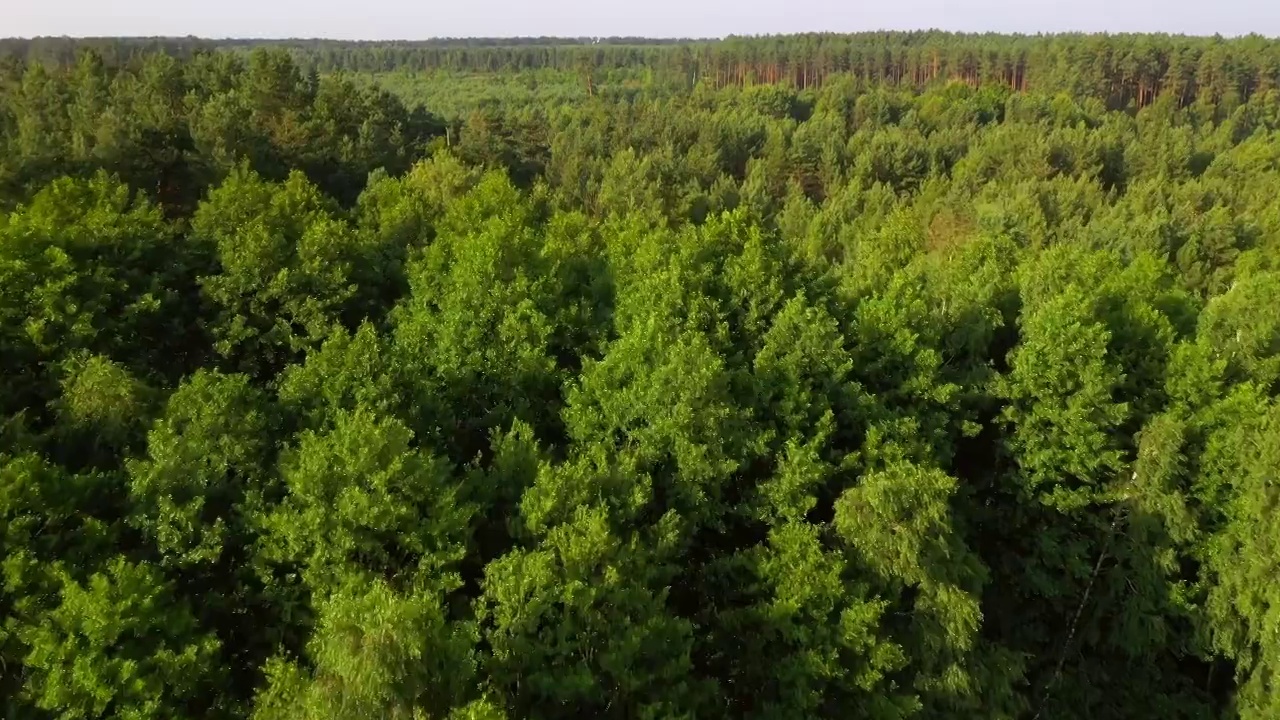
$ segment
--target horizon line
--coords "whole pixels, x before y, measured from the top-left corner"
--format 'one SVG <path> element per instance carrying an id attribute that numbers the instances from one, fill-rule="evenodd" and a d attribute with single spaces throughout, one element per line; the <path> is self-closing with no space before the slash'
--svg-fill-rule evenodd
<path id="1" fill-rule="evenodd" d="M 851 31 L 819 30 L 775 33 L 732 33 L 720 36 L 604 35 L 448 35 L 407 38 L 362 39 L 327 36 L 280 36 L 167 34 L 137 35 L 52 35 L 2 36 L 0 41 L 68 40 L 77 41 L 112 40 L 192 40 L 216 42 L 234 41 L 255 42 L 324 42 L 366 44 L 414 43 L 485 40 L 507 41 L 526 40 L 571 41 L 601 41 L 626 40 L 679 43 L 720 42 L 733 39 L 759 39 L 797 37 L 817 35 L 842 36 L 888 34 L 932 33 L 961 36 L 991 36 L 1033 38 L 1063 36 L 1153 37 L 1245 39 L 1255 37 L 1270 41 L 1280 38 L 1255 32 L 1230 35 L 1221 33 L 1201 34 L 1152 31 L 1056 30 L 1021 32 L 948 30 L 937 28 L 895 29 L 882 28 Z"/>

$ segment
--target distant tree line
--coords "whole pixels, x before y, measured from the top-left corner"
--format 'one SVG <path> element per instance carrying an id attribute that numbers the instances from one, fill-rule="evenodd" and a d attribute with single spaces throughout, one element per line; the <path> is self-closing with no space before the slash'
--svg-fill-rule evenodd
<path id="1" fill-rule="evenodd" d="M 110 64 L 125 63 L 160 49 L 183 59 L 197 53 L 267 46 L 288 49 L 300 65 L 326 72 L 341 70 L 362 72 L 417 71 L 516 72 L 539 69 L 587 72 L 620 68 L 647 69 L 665 81 L 687 86 L 704 82 L 715 86 L 786 83 L 799 88 L 818 86 L 834 76 L 851 75 L 865 81 L 920 88 L 936 82 L 1001 83 L 1017 90 L 1100 98 L 1111 108 L 1143 107 L 1165 93 L 1184 105 L 1205 96 L 1214 101 L 1245 101 L 1253 94 L 1280 86 L 1280 42 L 1256 36 L 1235 39 L 1139 34 L 1105 35 L 1072 34 L 1027 36 L 924 31 L 746 37 L 733 37 L 720 41 L 598 38 L 446 39 L 394 42 L 350 42 L 327 40 L 204 40 L 193 38 L 84 39 L 50 38 L 0 41 L 0 56 L 28 62 L 71 64 L 79 48 L 92 48 Z"/>

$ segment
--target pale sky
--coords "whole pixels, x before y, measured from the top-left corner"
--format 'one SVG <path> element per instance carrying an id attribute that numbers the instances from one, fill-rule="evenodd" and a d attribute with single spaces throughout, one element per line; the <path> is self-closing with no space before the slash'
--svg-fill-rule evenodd
<path id="1" fill-rule="evenodd" d="M 947 30 L 1014 32 L 1096 31 L 1241 35 L 1253 32 L 1270 36 L 1280 35 L 1280 3 L 1276 0 L 55 0 L 0 0 L 0 36 L 69 35 L 196 35 L 204 37 L 320 37 L 348 39 L 417 39 L 448 36 L 590 36 L 717 37 L 729 34 L 745 34 L 938 28 Z"/>

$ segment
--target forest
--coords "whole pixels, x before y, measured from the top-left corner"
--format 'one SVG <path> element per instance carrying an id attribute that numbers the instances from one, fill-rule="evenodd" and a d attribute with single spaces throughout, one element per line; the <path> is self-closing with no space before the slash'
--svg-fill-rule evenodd
<path id="1" fill-rule="evenodd" d="M 0 41 L 0 716 L 17 720 L 657 718 L 1123 720 L 1274 720 L 1280 710 L 1280 40 L 1127 35 L 997 36 L 917 32 L 667 41 L 544 38 L 383 43 L 48 38 Z"/>

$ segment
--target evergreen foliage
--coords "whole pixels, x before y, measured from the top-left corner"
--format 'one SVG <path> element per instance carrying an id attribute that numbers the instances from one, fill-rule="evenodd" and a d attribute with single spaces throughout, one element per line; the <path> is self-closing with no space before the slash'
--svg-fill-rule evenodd
<path id="1" fill-rule="evenodd" d="M 1138 36 L 1032 38 L 921 33 L 657 42 L 458 41 L 416 45 L 103 40 L 0 42 L 17 60 L 0 69 L 0 716 L 18 718 L 435 718 L 983 718 L 1263 720 L 1280 716 L 1280 193 L 1280 67 L 1275 42 Z"/>

